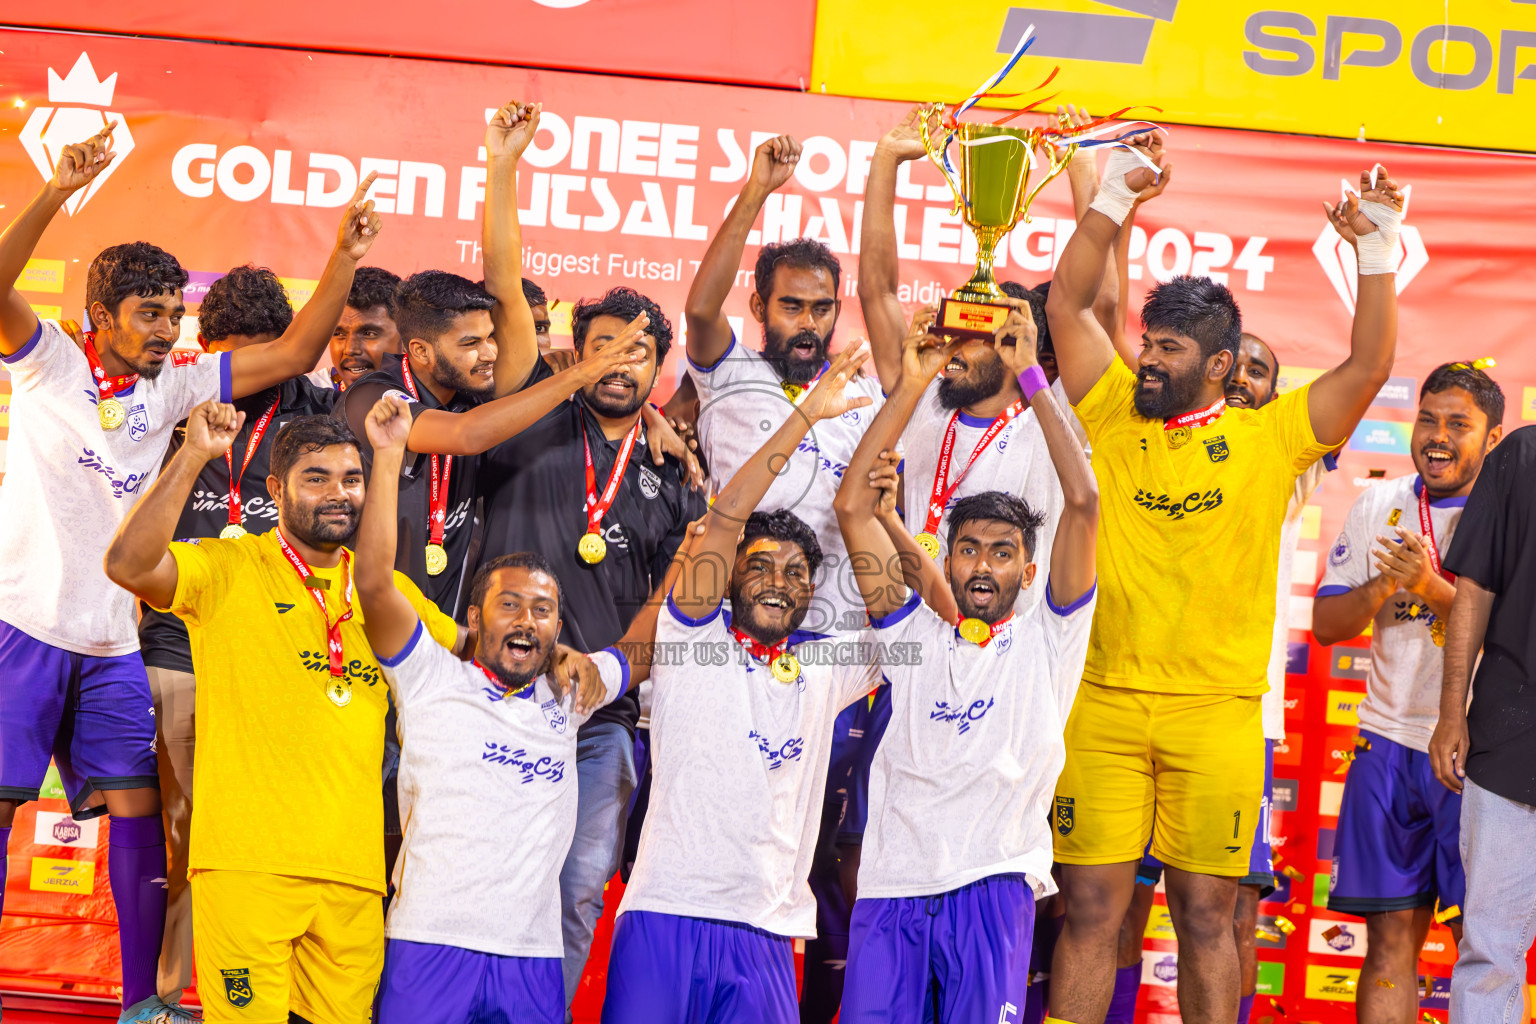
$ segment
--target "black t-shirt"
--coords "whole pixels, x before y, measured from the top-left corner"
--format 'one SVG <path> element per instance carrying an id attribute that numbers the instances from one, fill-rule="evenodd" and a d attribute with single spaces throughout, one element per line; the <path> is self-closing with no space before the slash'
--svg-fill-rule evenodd
<path id="1" fill-rule="evenodd" d="M 339 394 L 333 389 L 321 387 L 306 377 L 297 377 L 277 387 L 234 401 L 237 410 L 245 412 L 245 421 L 229 452 L 234 470 L 239 474 L 254 427 L 276 399 L 279 404 L 239 482 L 245 529 L 252 533 L 266 533 L 278 524 L 278 512 L 267 489 L 272 443 L 283 426 L 297 417 L 329 414 Z M 203 467 L 179 519 L 174 536 L 178 539 L 215 538 L 229 523 L 230 463 L 216 457 Z M 187 627 L 177 616 L 145 607 L 138 628 L 145 665 L 189 673 L 193 671 Z M 165 460 L 170 461 L 185 440 L 184 423 L 175 432 Z"/>
<path id="2" fill-rule="evenodd" d="M 607 556 L 594 566 L 581 561 L 575 549 L 586 529 L 584 436 L 590 442 L 597 490 L 601 491 L 613 469 L 622 440 L 607 440 L 598 422 L 578 397 L 560 404 L 536 424 L 482 456 L 481 488 L 487 504 L 483 561 L 511 552 L 535 550 L 548 558 L 564 591 L 562 642 L 583 651 L 595 651 L 616 643 L 664 576 L 689 524 L 707 509 L 703 496 L 688 487 L 683 463 L 669 456 L 664 466 L 655 466 L 642 436 L 634 445 L 620 486 L 602 524 Z M 639 713 L 638 697 L 632 692 L 597 713 L 590 722 L 617 721 L 633 732 Z M 553 375 L 540 360 L 526 387 Z"/>
<path id="3" fill-rule="evenodd" d="M 425 551 L 430 539 L 429 524 L 431 481 L 431 456 L 408 453 L 402 468 L 398 504 L 397 569 L 407 575 L 445 614 L 461 619 L 460 597 L 470 552 L 479 457 L 439 457 L 440 472 L 447 472 L 448 492 L 443 545 L 447 554 L 447 569 L 434 577 L 427 572 Z M 385 392 L 394 391 L 410 399 L 401 368 L 403 356 L 385 355 L 381 368 L 353 383 L 336 407 L 338 414 L 344 417 L 359 441 L 365 469 L 370 475 L 372 450 L 366 439 L 365 423 L 368 412 Z M 419 372 L 414 374 L 419 391 L 419 401 L 410 401 L 412 418 L 422 409 L 441 409 L 454 413 L 465 412 L 479 403 L 457 394 L 447 406 L 442 405 L 421 381 Z"/>
<path id="4" fill-rule="evenodd" d="M 1446 569 L 1495 593 L 1481 660 L 1474 679 L 1468 718 L 1470 745 L 1466 763 L 1468 775 L 1483 788 L 1511 800 L 1536 806 L 1536 427 L 1524 427 L 1507 436 L 1486 459 L 1471 494 L 1444 563 Z"/>

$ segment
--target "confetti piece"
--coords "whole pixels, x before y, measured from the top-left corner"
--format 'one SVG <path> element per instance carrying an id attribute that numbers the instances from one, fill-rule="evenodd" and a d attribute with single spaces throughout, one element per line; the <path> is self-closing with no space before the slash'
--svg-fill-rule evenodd
<path id="1" fill-rule="evenodd" d="M 1357 979 L 1353 978 L 1347 978 L 1343 980 L 1343 985 L 1346 989 L 1353 990 L 1357 987 Z"/>
<path id="2" fill-rule="evenodd" d="M 1389 514 L 1388 519 L 1388 525 L 1393 527 L 1397 526 L 1400 521 L 1402 513 L 1401 509 L 1394 508 Z"/>
<path id="3" fill-rule="evenodd" d="M 1439 1020 L 1431 1014 L 1427 1012 L 1421 1012 L 1421 1021 L 1427 1024 L 1442 1024 Z"/>
<path id="4" fill-rule="evenodd" d="M 1378 978 L 1376 984 L 1380 987 L 1388 989 L 1395 989 L 1395 983 L 1385 978 Z"/>
<path id="5" fill-rule="evenodd" d="M 1306 906 L 1302 902 L 1298 901 L 1291 904 L 1290 907 L 1291 912 L 1299 916 L 1306 914 Z"/>
<path id="6" fill-rule="evenodd" d="M 1278 915 L 1275 919 L 1275 927 L 1288 936 L 1295 932 L 1297 926 L 1286 918 Z"/>
<path id="7" fill-rule="evenodd" d="M 1278 931 L 1259 925 L 1256 929 L 1256 939 L 1266 941 L 1276 942 L 1280 941 L 1283 937 Z"/>
<path id="8" fill-rule="evenodd" d="M 1339 926 L 1334 925 L 1322 932 L 1322 938 L 1326 941 L 1331 941 L 1344 932 Z"/>
<path id="9" fill-rule="evenodd" d="M 1452 905 L 1451 907 L 1442 909 L 1434 915 L 1434 922 L 1443 924 L 1457 917 L 1461 916 L 1462 912 L 1459 905 Z"/>
<path id="10" fill-rule="evenodd" d="M 1289 865 L 1285 865 L 1280 870 L 1285 877 L 1298 881 L 1304 878 L 1304 874 L 1296 867 Z"/>
<path id="11" fill-rule="evenodd" d="M 1286 1016 L 1286 1012 L 1280 1002 L 1277 999 L 1271 998 L 1268 1000 L 1271 1008 L 1275 1010 L 1278 1015 L 1282 1017 Z"/>

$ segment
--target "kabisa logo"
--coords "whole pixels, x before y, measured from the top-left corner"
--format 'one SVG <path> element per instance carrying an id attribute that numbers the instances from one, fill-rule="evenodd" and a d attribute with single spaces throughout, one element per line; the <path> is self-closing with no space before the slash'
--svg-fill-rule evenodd
<path id="1" fill-rule="evenodd" d="M 1353 315 L 1357 286 L 1355 250 L 1326 219 L 1312 250 L 1325 274 L 1349 312 Z M 1406 223 L 1413 185 L 1403 187 L 1403 221 L 1399 233 L 1396 278 L 1396 292 L 1400 295 L 1428 262 L 1427 251 L 1418 228 Z M 1354 192 L 1349 182 L 1342 182 L 1342 194 L 1346 197 Z"/>
<path id="2" fill-rule="evenodd" d="M 88 186 L 72 194 L 64 206 L 71 216 L 84 206 L 122 164 L 134 147 L 134 141 L 125 118 L 121 113 L 104 109 L 112 103 L 117 77 L 116 72 L 99 81 L 88 55 L 83 51 L 67 76 L 61 79 L 53 68 L 48 68 L 48 96 L 50 104 L 84 104 L 88 106 L 40 106 L 34 109 L 18 138 L 44 180 L 51 179 L 58 160 L 66 146 L 84 141 L 115 121 L 112 146 L 118 157 L 96 176 Z"/>
<path id="3" fill-rule="evenodd" d="M 1153 968 L 1153 973 L 1156 978 L 1166 984 L 1171 984 L 1177 981 L 1178 971 L 1176 955 L 1168 954 L 1156 963 Z"/>
<path id="4" fill-rule="evenodd" d="M 52 828 L 52 835 L 56 842 L 65 845 L 75 843 L 80 839 L 83 830 L 79 824 L 69 819 L 63 819 L 54 824 Z"/>
<path id="5" fill-rule="evenodd" d="M 1352 949 L 1356 942 L 1356 937 L 1349 929 L 1347 924 L 1340 923 L 1323 932 L 1326 943 L 1333 949 L 1341 952 Z"/>

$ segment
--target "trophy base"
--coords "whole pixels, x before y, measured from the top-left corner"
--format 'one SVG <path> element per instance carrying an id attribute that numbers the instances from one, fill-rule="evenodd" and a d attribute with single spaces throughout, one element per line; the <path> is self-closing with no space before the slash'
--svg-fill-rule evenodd
<path id="1" fill-rule="evenodd" d="M 1011 310 L 1009 306 L 988 302 L 950 297 L 941 300 L 932 333 L 958 338 L 973 338 L 990 340 L 1006 320 Z"/>

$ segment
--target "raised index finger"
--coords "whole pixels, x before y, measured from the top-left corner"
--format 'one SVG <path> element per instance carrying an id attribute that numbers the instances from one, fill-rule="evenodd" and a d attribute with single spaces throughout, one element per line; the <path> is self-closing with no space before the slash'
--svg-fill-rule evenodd
<path id="1" fill-rule="evenodd" d="M 368 173 L 366 178 L 362 180 L 353 196 L 352 203 L 355 204 L 364 199 L 368 192 L 371 188 L 377 176 L 377 171 Z"/>

